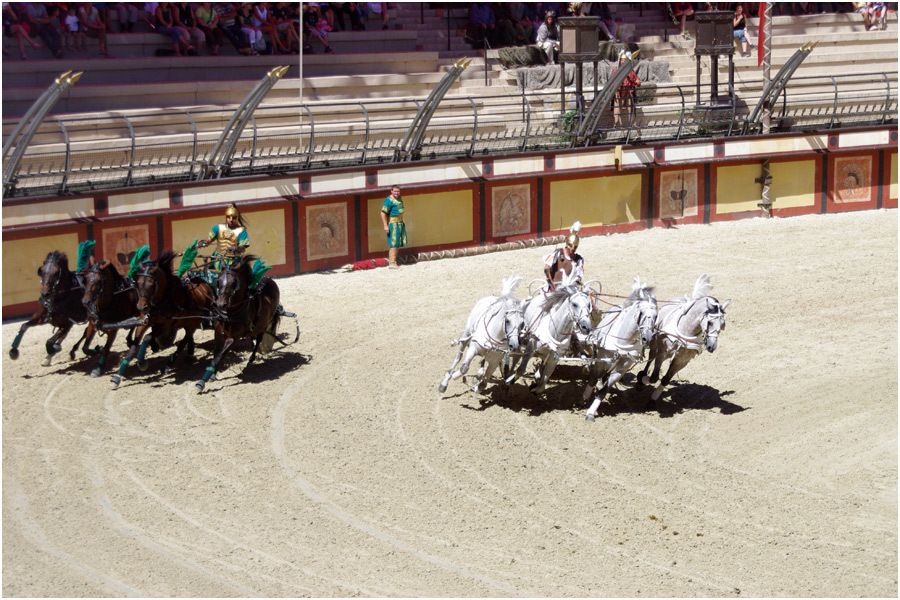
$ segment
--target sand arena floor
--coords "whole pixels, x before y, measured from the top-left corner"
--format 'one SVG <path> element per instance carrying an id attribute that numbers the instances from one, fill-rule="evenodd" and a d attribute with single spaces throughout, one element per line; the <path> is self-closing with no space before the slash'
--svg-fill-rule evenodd
<path id="1" fill-rule="evenodd" d="M 358 273 L 314 274 L 279 280 L 285 306 L 302 314 L 302 340 L 239 377 L 235 362 L 199 397 L 192 388 L 206 360 L 162 378 L 154 372 L 170 351 L 151 357 L 151 372 L 132 370 L 120 389 L 111 391 L 107 377 L 89 378 L 90 363 L 59 358 L 49 367 L 40 366 L 48 327 L 29 331 L 17 362 L 6 354 L 19 323 L 3 325 L 3 594 L 7 596 L 545 596 L 897 596 L 897 415 L 898 315 L 897 214 L 895 210 L 689 226 L 583 239 L 588 276 L 598 276 L 610 292 L 627 292 L 635 274 L 655 284 L 660 299 L 689 293 L 698 274 L 710 273 L 718 299 L 733 299 L 717 353 L 702 355 L 683 371 L 659 408 L 626 389 L 615 394 L 595 423 L 585 422 L 579 386 L 556 380 L 545 398 L 534 398 L 521 386 L 506 396 L 477 397 L 456 381 L 442 397 L 435 389 L 454 352 L 447 343 L 458 334 L 475 299 L 497 291 L 504 275 L 538 278 L 546 247 Z"/>

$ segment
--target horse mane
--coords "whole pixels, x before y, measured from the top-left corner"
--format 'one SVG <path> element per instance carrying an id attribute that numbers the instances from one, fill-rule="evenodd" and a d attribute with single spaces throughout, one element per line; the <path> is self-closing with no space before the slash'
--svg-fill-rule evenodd
<path id="1" fill-rule="evenodd" d="M 248 254 L 241 257 L 238 265 L 233 268 L 241 279 L 250 280 L 252 273 L 252 265 L 257 256 Z"/>
<path id="2" fill-rule="evenodd" d="M 695 300 L 699 299 L 705 296 L 711 296 L 712 287 L 713 287 L 710 281 L 710 277 L 706 274 L 702 274 L 695 282 L 691 298 Z"/>
<path id="3" fill-rule="evenodd" d="M 158 257 L 155 264 L 167 274 L 172 274 L 172 264 L 175 257 L 175 252 L 171 250 L 164 250 Z"/>
<path id="4" fill-rule="evenodd" d="M 50 252 L 49 252 L 45 259 L 44 264 L 45 264 L 52 259 L 53 261 L 57 263 L 60 268 L 65 272 L 69 271 L 68 264 L 68 259 L 66 254 L 59 251 L 55 250 Z"/>
<path id="5" fill-rule="evenodd" d="M 577 279 L 577 275 L 574 270 L 570 273 L 563 273 L 561 280 L 554 290 L 544 300 L 541 306 L 542 312 L 549 312 L 556 304 L 569 297 L 575 290 L 573 287 Z"/>
<path id="6" fill-rule="evenodd" d="M 108 260 L 102 260 L 102 261 L 95 263 L 91 269 L 99 273 L 105 270 L 109 270 L 114 281 L 114 282 L 118 283 L 123 281 L 127 278 L 121 274 L 115 264 Z"/>

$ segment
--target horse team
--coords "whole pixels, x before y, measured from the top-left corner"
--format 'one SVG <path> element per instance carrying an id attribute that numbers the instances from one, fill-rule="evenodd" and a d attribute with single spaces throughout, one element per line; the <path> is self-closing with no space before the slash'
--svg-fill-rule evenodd
<path id="1" fill-rule="evenodd" d="M 731 301 L 720 302 L 710 294 L 712 288 L 708 275 L 698 277 L 691 294 L 658 304 L 653 289 L 635 278 L 631 293 L 622 304 L 602 311 L 599 319 L 594 319 L 596 303 L 603 294 L 591 287 L 591 282 L 581 285 L 574 272 L 565 275 L 552 292 L 538 291 L 526 299 L 519 299 L 513 294 L 521 278 L 513 277 L 503 280 L 501 295 L 481 298 L 470 313 L 463 334 L 451 343 L 460 346 L 457 355 L 437 388 L 443 394 L 451 380 L 465 376 L 476 357 L 483 358 L 472 390 L 481 393 L 498 367 L 503 365 L 500 384 L 505 387 L 523 376 L 531 359 L 536 359 L 531 391 L 541 393 L 560 361 L 573 362 L 584 367 L 585 376 L 584 402 L 593 399 L 585 415 L 593 421 L 607 392 L 650 353 L 647 363 L 636 379 L 641 386 L 659 382 L 650 396 L 656 402 L 675 375 L 704 350 L 715 352 L 720 332 L 725 329 L 725 310 Z M 659 376 L 663 363 L 669 360 L 669 368 L 660 381 Z"/>
<path id="2" fill-rule="evenodd" d="M 120 329 L 128 329 L 126 343 L 128 348 L 111 380 L 114 389 L 119 386 L 131 361 L 136 358 L 139 370 L 147 369 L 146 351 L 148 347 L 156 351 L 175 345 L 176 349 L 163 367 L 164 372 L 175 366 L 180 357 L 192 357 L 194 350 L 194 333 L 201 328 L 212 328 L 216 332 L 213 357 L 202 378 L 194 384 L 199 393 L 214 376 L 226 353 L 238 341 L 246 339 L 253 343 L 253 349 L 245 369 L 252 364 L 258 352 L 268 353 L 277 341 L 287 346 L 278 336 L 277 329 L 282 316 L 297 317 L 281 308 L 279 288 L 273 279 L 264 276 L 254 283 L 252 264 L 256 257 L 248 256 L 220 261 L 221 268 L 210 276 L 208 272 L 189 271 L 181 278 L 173 272 L 174 251 L 166 250 L 155 260 L 146 260 L 141 263 L 133 279 L 122 275 L 110 261 L 100 261 L 77 273 L 69 270 L 67 255 L 58 251 L 50 252 L 38 272 L 41 282 L 39 310 L 20 327 L 9 354 L 12 359 L 18 359 L 21 339 L 30 327 L 49 323 L 56 329 L 45 345 L 47 353 L 44 365 L 49 365 L 53 355 L 62 350 L 62 342 L 74 325 L 87 322 L 85 332 L 68 354 L 73 361 L 81 343 L 86 356 L 96 356 L 96 365 L 90 374 L 95 377 L 103 372 L 112 346 Z M 104 347 L 91 348 L 90 344 L 97 333 L 107 335 Z M 182 329 L 184 334 L 176 345 L 175 339 Z"/>

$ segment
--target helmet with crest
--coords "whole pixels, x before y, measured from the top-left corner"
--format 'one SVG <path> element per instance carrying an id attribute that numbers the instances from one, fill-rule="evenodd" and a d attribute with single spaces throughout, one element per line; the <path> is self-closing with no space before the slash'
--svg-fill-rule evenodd
<path id="1" fill-rule="evenodd" d="M 567 247 L 574 252 L 578 247 L 580 241 L 579 232 L 581 228 L 581 224 L 580 221 L 576 221 L 570 228 L 569 233 L 566 238 L 565 243 L 566 247 Z"/>

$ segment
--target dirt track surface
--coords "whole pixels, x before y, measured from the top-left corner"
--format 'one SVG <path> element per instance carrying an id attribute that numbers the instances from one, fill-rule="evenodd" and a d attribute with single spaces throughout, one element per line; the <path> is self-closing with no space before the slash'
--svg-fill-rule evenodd
<path id="1" fill-rule="evenodd" d="M 698 274 L 710 273 L 719 300 L 733 299 L 717 353 L 705 353 L 687 367 L 658 407 L 625 388 L 613 395 L 594 424 L 584 420 L 579 386 L 559 379 L 542 400 L 518 386 L 508 395 L 479 398 L 456 380 L 442 397 L 435 389 L 453 356 L 448 342 L 459 333 L 476 298 L 498 291 L 503 277 L 517 272 L 529 280 L 540 276 L 541 248 L 364 272 L 308 275 L 279 281 L 285 307 L 301 312 L 302 340 L 239 377 L 236 361 L 199 397 L 192 386 L 206 365 L 207 348 L 197 349 L 201 361 L 162 379 L 154 372 L 170 351 L 154 356 L 147 374 L 132 368 L 120 389 L 111 392 L 107 376 L 92 380 L 89 361 L 41 363 L 47 327 L 28 332 L 18 362 L 6 354 L 19 323 L 3 325 L 3 594 L 7 596 L 693 596 L 897 596 L 897 449 L 897 212 L 892 210 L 693 226 L 583 239 L 588 276 L 599 276 L 608 292 L 626 293 L 635 274 L 655 284 L 659 300 L 689 293 Z"/>

